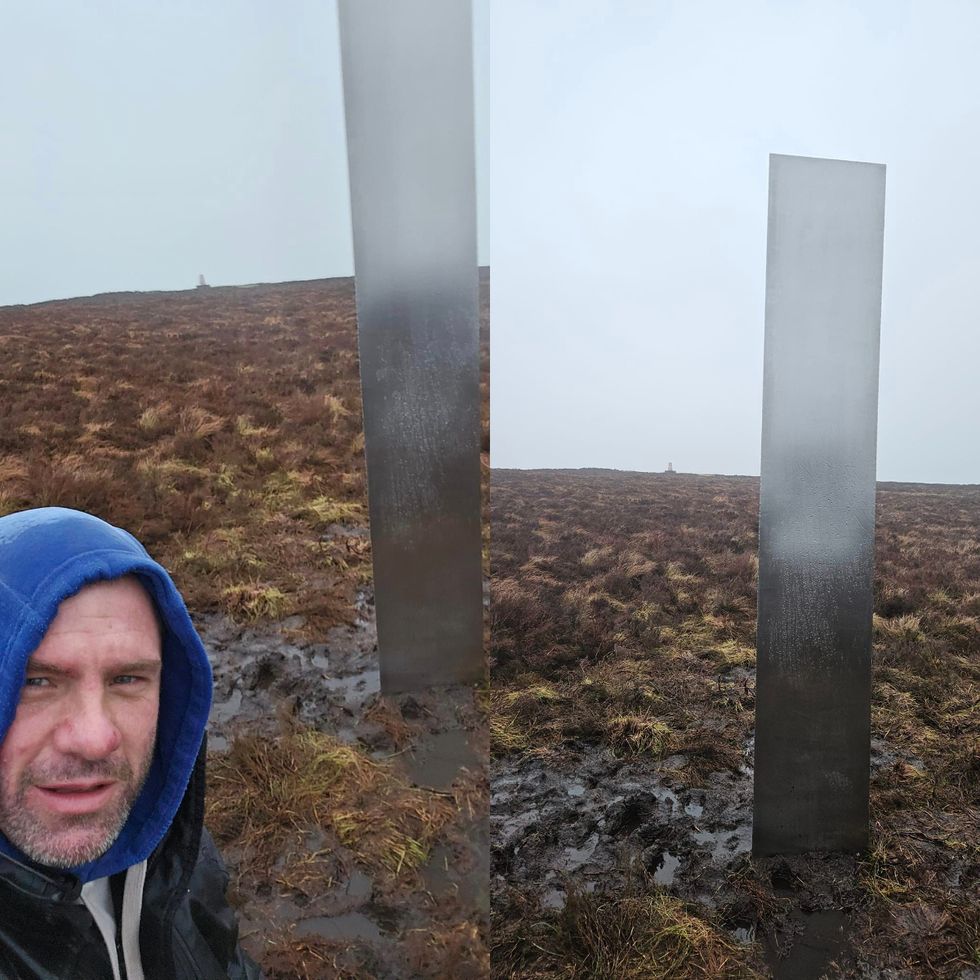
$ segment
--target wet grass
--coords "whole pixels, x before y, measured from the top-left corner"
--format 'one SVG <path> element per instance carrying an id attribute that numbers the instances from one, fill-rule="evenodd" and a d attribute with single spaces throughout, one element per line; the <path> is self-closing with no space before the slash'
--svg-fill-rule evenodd
<path id="1" fill-rule="evenodd" d="M 715 772 L 740 770 L 754 725 L 755 622 L 758 480 L 749 479 L 584 471 L 493 472 L 492 678 L 491 733 L 495 757 L 549 750 L 552 758 L 604 747 L 628 758 L 671 756 L 671 772 L 681 786 L 700 786 Z M 980 892 L 980 488 L 883 484 L 878 490 L 873 655 L 872 734 L 882 753 L 871 786 L 872 845 L 853 875 L 857 948 L 869 962 L 923 976 L 949 976 L 980 963 L 975 911 Z M 758 923 L 775 914 L 771 886 L 764 876 L 743 875 L 732 883 L 734 905 L 744 905 Z M 551 945 L 526 960 L 522 976 L 557 976 L 573 969 L 573 945 Z M 497 919 L 506 932 L 510 915 L 543 916 L 547 910 L 521 908 L 531 895 L 508 903 Z M 754 953 L 732 952 L 749 967 Z"/>
<path id="2" fill-rule="evenodd" d="M 709 978 L 753 978 L 761 975 L 744 963 L 745 953 L 722 929 L 706 920 L 703 911 L 694 914 L 685 904 L 650 885 L 633 882 L 624 894 L 609 895 L 571 890 L 563 910 L 542 912 L 513 891 L 509 896 L 511 904 L 495 910 L 493 937 L 494 971 L 499 976 L 556 980 L 705 980 Z"/>
<path id="3" fill-rule="evenodd" d="M 207 812 L 207 822 L 219 844 L 232 846 L 240 854 L 239 873 L 244 878 L 275 879 L 283 886 L 311 897 L 329 888 L 340 862 L 348 855 L 370 875 L 412 875 L 427 859 L 433 842 L 456 813 L 442 795 L 413 788 L 395 774 L 391 766 L 372 760 L 362 749 L 346 745 L 321 732 L 309 730 L 284 734 L 275 740 L 249 736 L 237 739 L 227 754 L 215 754 L 210 763 Z M 315 849 L 310 847 L 311 836 L 321 841 Z"/>

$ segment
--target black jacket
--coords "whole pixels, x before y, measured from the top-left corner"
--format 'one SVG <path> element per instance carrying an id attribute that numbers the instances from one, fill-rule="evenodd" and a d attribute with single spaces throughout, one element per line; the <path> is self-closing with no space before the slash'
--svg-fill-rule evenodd
<path id="1" fill-rule="evenodd" d="M 204 763 L 205 749 L 203 745 L 184 798 L 165 838 L 149 858 L 140 921 L 141 958 L 146 980 L 256 980 L 263 976 L 256 965 L 239 947 L 237 920 L 225 897 L 228 876 L 210 834 L 203 828 L 205 778 Z M 77 903 L 82 884 L 73 875 L 47 871 L 43 874 L 0 855 L 0 979 L 8 980 L 112 980 L 112 968 L 104 940 L 87 907 Z"/>

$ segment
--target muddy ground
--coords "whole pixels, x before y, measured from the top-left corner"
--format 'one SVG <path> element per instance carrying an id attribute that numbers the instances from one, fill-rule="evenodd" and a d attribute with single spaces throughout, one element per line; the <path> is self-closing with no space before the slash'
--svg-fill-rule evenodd
<path id="1" fill-rule="evenodd" d="M 196 623 L 214 667 L 215 691 L 209 730 L 210 757 L 227 751 L 237 737 L 263 734 L 272 740 L 291 727 L 316 729 L 393 766 L 394 772 L 413 786 L 451 801 L 462 798 L 468 803 L 443 831 L 418 870 L 381 883 L 353 859 L 322 889 L 294 889 L 277 884 L 274 876 L 257 887 L 235 881 L 240 852 L 233 846 L 223 848 L 233 879 L 231 897 L 238 907 L 243 945 L 274 976 L 407 978 L 421 976 L 486 977 L 486 935 L 489 912 L 485 765 L 487 736 L 474 690 L 457 686 L 386 699 L 380 697 L 373 598 L 369 590 L 359 592 L 355 624 L 331 629 L 321 644 L 302 640 L 302 618 L 295 616 L 277 625 L 240 625 L 220 613 L 197 617 Z M 281 966 L 284 960 L 296 961 L 292 971 Z M 310 853 L 324 843 L 311 838 Z"/>
<path id="2" fill-rule="evenodd" d="M 880 966 L 878 951 L 861 952 L 852 939 L 866 903 L 858 885 L 863 863 L 858 855 L 825 854 L 751 860 L 753 749 L 751 738 L 743 747 L 744 762 L 737 773 L 716 771 L 693 787 L 684 780 L 685 755 L 673 755 L 661 760 L 619 757 L 609 750 L 586 745 L 532 755 L 494 760 L 491 769 L 491 832 L 494 845 L 491 888 L 495 902 L 506 903 L 508 887 L 536 896 L 541 910 L 563 910 L 569 890 L 621 892 L 636 875 L 702 910 L 744 948 L 744 962 L 766 976 L 789 980 L 843 976 L 897 980 L 925 975 Z M 894 765 L 920 766 L 919 761 L 877 738 L 872 747 L 872 780 L 887 781 Z M 967 900 L 975 891 L 963 877 L 972 865 L 964 860 L 953 865 L 944 885 Z M 754 672 L 739 667 L 720 682 L 754 689 Z M 948 975 L 975 980 L 980 972 L 967 969 Z M 908 923 L 910 929 L 929 928 L 926 922 Z"/>

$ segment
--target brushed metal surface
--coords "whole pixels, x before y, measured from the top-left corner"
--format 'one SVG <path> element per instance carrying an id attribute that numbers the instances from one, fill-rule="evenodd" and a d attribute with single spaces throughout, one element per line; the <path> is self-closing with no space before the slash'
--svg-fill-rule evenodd
<path id="1" fill-rule="evenodd" d="M 759 855 L 817 850 L 860 850 L 867 847 L 870 739 L 870 669 L 878 375 L 884 214 L 885 166 L 877 164 L 774 155 L 770 157 L 760 518 L 758 636 L 753 851 Z"/>
<path id="2" fill-rule="evenodd" d="M 471 13 L 469 3 L 458 0 L 340 0 L 339 9 L 354 241 L 356 300 L 382 692 L 391 693 L 437 684 L 475 681 L 483 676 L 480 484 L 480 407 Z"/>

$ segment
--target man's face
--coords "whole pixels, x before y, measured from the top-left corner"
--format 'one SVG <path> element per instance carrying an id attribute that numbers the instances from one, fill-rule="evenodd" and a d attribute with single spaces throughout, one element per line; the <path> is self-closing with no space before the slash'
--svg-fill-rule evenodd
<path id="1" fill-rule="evenodd" d="M 105 853 L 117 837 L 141 789 L 152 760 L 159 704 L 161 649 L 159 630 L 150 599 L 133 577 L 91 584 L 62 603 L 44 638 L 31 657 L 15 718 L 0 746 L 0 831 L 29 858 L 51 867 L 68 868 L 93 860 Z"/>

